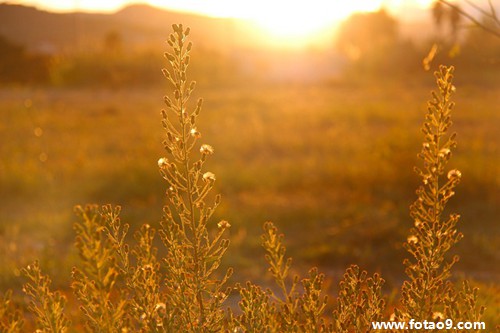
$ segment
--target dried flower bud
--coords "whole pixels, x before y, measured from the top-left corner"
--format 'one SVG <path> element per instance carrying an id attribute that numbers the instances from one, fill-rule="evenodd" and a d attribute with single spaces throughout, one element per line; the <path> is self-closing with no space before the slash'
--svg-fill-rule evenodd
<path id="1" fill-rule="evenodd" d="M 221 220 L 217 225 L 219 229 L 226 229 L 231 227 L 231 225 L 228 221 L 224 220 Z"/>
<path id="2" fill-rule="evenodd" d="M 451 150 L 447 148 L 444 148 L 440 150 L 439 155 L 441 157 L 446 157 L 450 155 L 451 154 Z"/>
<path id="3" fill-rule="evenodd" d="M 207 144 L 203 144 L 200 149 L 200 153 L 201 153 L 205 155 L 211 155 L 215 152 L 214 151 L 213 147 Z"/>
<path id="4" fill-rule="evenodd" d="M 456 169 L 453 169 L 448 172 L 447 177 L 450 180 L 458 180 L 460 179 L 462 175 L 460 171 Z"/>
<path id="5" fill-rule="evenodd" d="M 195 128 L 192 128 L 190 131 L 191 136 L 196 137 L 194 138 L 199 138 L 201 137 L 201 133 Z"/>
<path id="6" fill-rule="evenodd" d="M 411 235 L 407 238 L 407 242 L 410 244 L 414 244 L 418 243 L 418 239 L 415 235 Z"/>
<path id="7" fill-rule="evenodd" d="M 165 303 L 159 303 L 155 305 L 155 311 L 164 310 L 166 309 L 166 307 Z"/>
<path id="8" fill-rule="evenodd" d="M 207 182 L 214 182 L 216 179 L 215 174 L 211 172 L 207 172 L 203 174 L 203 180 Z"/>
<path id="9" fill-rule="evenodd" d="M 140 267 L 141 271 L 145 271 L 149 270 L 149 271 L 153 270 L 153 266 L 149 264 L 147 264 Z"/>
<path id="10" fill-rule="evenodd" d="M 444 317 L 443 313 L 439 312 L 435 311 L 437 312 L 433 312 L 432 316 L 433 320 L 443 320 L 444 318 Z"/>
<path id="11" fill-rule="evenodd" d="M 159 168 L 164 169 L 162 168 L 167 168 L 169 164 L 168 163 L 168 159 L 164 157 L 163 157 L 158 160 L 158 164 Z"/>
<path id="12" fill-rule="evenodd" d="M 219 292 L 215 294 L 215 298 L 218 299 L 224 299 L 226 296 L 226 294 L 222 292 Z"/>
<path id="13" fill-rule="evenodd" d="M 170 62 L 174 62 L 175 61 L 175 57 L 171 54 L 169 53 L 165 53 L 165 56 Z"/>
<path id="14" fill-rule="evenodd" d="M 168 107 L 172 107 L 173 104 L 171 100 L 168 96 L 165 96 L 164 98 L 164 102 L 167 106 Z"/>

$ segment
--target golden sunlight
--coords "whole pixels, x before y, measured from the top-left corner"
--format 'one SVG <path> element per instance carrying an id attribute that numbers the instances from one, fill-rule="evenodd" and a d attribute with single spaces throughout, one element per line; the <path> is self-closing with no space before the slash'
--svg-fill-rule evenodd
<path id="1" fill-rule="evenodd" d="M 362 0 L 340 1 L 309 0 L 305 1 L 273 0 L 274 1 L 264 0 L 242 1 L 228 0 L 208 1 L 192 0 L 170 0 L 167 5 L 172 9 L 187 11 L 218 17 L 231 17 L 245 20 L 251 24 L 259 34 L 265 35 L 268 42 L 275 45 L 303 45 L 320 41 L 324 38 L 330 38 L 325 35 L 334 26 L 355 12 L 365 12 L 374 11 L 383 8 L 396 12 L 400 9 L 411 6 L 426 7 L 434 0 Z M 148 0 L 151 5 L 166 7 L 165 0 Z"/>
<path id="2" fill-rule="evenodd" d="M 372 11 L 382 7 L 389 8 L 411 6 L 427 7 L 435 0 L 365 0 L 337 1 L 312 0 L 302 1 L 275 0 L 271 1 L 259 0 L 250 1 L 232 0 L 217 0 L 211 1 L 199 0 L 71 0 L 10 0 L 9 3 L 17 3 L 25 5 L 33 5 L 45 9 L 59 11 L 76 11 L 81 10 L 85 11 L 104 12 L 114 11 L 131 4 L 138 3 L 146 3 L 160 8 L 183 11 L 218 17 L 228 17 L 252 19 L 262 22 L 266 25 L 281 32 L 289 29 L 284 27 L 286 26 L 297 31 L 295 19 L 305 18 L 314 20 L 318 19 L 320 22 L 331 21 L 342 19 L 357 11 Z M 276 23 L 270 24 L 270 20 L 280 21 L 282 19 L 289 23 Z"/>
<path id="3" fill-rule="evenodd" d="M 262 11 L 262 7 L 256 8 L 251 12 L 246 13 L 247 17 L 269 33 L 272 37 L 296 39 L 308 38 L 333 25 L 356 11 L 371 11 L 376 10 L 381 7 L 382 0 L 370 0 L 347 2 L 339 2 L 335 1 L 329 2 L 321 0 L 311 0 L 306 2 L 288 2 L 274 1 L 265 6 L 266 10 Z"/>
<path id="4" fill-rule="evenodd" d="M 238 12 L 234 13 L 236 17 L 244 17 L 254 22 L 271 36 L 281 39 L 308 39 L 327 29 L 345 19 L 356 12 L 367 12 L 374 11 L 384 8 L 396 12 L 406 8 L 425 7 L 429 7 L 433 0 L 362 0 L 340 1 L 309 0 L 307 1 L 264 1 L 260 0 L 252 2 L 252 5 L 245 8 Z"/>
<path id="5" fill-rule="evenodd" d="M 183 0 L 185 1 L 169 1 L 169 7 L 173 9 L 184 10 L 195 12 L 217 17 L 231 17 L 245 20 L 251 23 L 273 43 L 299 42 L 311 39 L 357 11 L 373 11 L 387 5 L 391 6 L 391 2 L 398 2 L 398 0 L 369 0 L 337 1 L 312 0 L 304 1 L 272 0 L 255 0 L 250 2 L 229 0 L 209 1 Z M 160 0 L 148 0 L 150 4 L 157 6 L 163 6 L 166 4 Z"/>
<path id="6" fill-rule="evenodd" d="M 107 1 L 97 0 L 24 0 L 20 1 L 12 0 L 13 3 L 17 2 L 36 5 L 59 11 L 81 10 L 86 11 L 114 11 L 132 3 L 142 2 L 165 9 L 188 12 L 216 17 L 231 17 L 248 21 L 260 34 L 264 34 L 269 42 L 281 44 L 310 42 L 321 38 L 321 34 L 355 12 L 362 12 L 373 11 L 383 8 L 396 13 L 403 8 L 418 7 L 428 7 L 434 0 L 365 0 L 335 1 L 314 0 L 300 1 L 278 0 L 255 0 L 251 1 L 223 0 L 206 1 L 206 0 L 112 0 Z"/>

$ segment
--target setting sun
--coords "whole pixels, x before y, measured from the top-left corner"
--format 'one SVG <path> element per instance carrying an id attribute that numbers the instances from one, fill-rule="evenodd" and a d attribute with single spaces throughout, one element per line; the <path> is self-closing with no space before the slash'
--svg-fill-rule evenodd
<path id="1" fill-rule="evenodd" d="M 279 0 L 269 1 L 262 0 L 246 1 L 224 0 L 209 1 L 203 0 L 113 0 L 106 1 L 93 0 L 12 0 L 7 3 L 17 3 L 25 5 L 33 5 L 45 9 L 59 11 L 90 11 L 97 12 L 102 11 L 106 12 L 115 11 L 130 4 L 143 3 L 166 9 L 190 12 L 217 17 L 229 17 L 245 19 L 254 21 L 276 35 L 289 36 L 311 32 L 345 18 L 354 12 L 363 11 L 373 11 L 383 7 L 391 10 L 409 6 L 427 7 L 434 0 L 367 0 L 335 1 L 329 2 L 322 0 L 296 1 Z"/>
<path id="2" fill-rule="evenodd" d="M 418 7 L 427 7 L 432 0 L 360 0 L 340 2 L 336 1 L 330 2 L 319 0 L 300 1 L 295 2 L 285 1 L 271 1 L 257 0 L 250 3 L 233 2 L 232 8 L 221 2 L 221 8 L 212 7 L 213 13 L 228 16 L 245 19 L 249 21 L 268 38 L 271 43 L 286 44 L 292 42 L 302 44 L 306 41 L 311 42 L 322 39 L 322 32 L 331 31 L 330 28 L 356 12 L 367 12 L 374 11 L 384 8 L 395 12 L 409 6 Z"/>
<path id="3" fill-rule="evenodd" d="M 327 27 L 344 18 L 353 12 L 358 11 L 369 11 L 378 9 L 381 5 L 376 1 L 370 0 L 351 3 L 345 3 L 319 1 L 315 1 L 286 3 L 280 2 L 274 2 L 266 6 L 266 10 L 262 12 L 261 7 L 253 7 L 253 12 L 250 11 L 246 14 L 249 19 L 254 21 L 260 26 L 276 37 L 304 37 L 316 33 L 322 29 Z"/>
<path id="4" fill-rule="evenodd" d="M 269 45 L 300 47 L 306 45 L 320 44 L 324 40 L 331 40 L 332 28 L 355 12 L 368 12 L 384 8 L 396 15 L 406 9 L 428 7 L 433 0 L 373 0 L 329 1 L 319 0 L 297 1 L 275 0 L 271 1 L 261 0 L 248 1 L 220 0 L 209 1 L 203 0 L 113 0 L 109 1 L 89 0 L 14 0 L 10 3 L 19 3 L 25 5 L 36 5 L 38 8 L 63 12 L 76 11 L 111 12 L 116 11 L 128 5 L 140 2 L 168 10 L 187 12 L 214 17 L 233 18 L 245 21 L 252 31 L 253 35 L 263 37 Z"/>
<path id="5" fill-rule="evenodd" d="M 267 0 L 241 1 L 227 0 L 211 1 L 189 0 L 178 1 L 148 0 L 149 4 L 160 7 L 218 17 L 227 17 L 245 20 L 259 35 L 265 35 L 267 40 L 273 44 L 286 45 L 292 42 L 302 44 L 306 39 L 310 42 L 321 38 L 321 34 L 356 11 L 373 11 L 385 6 L 390 6 L 398 0 L 358 0 L 350 2 L 328 2 L 321 0 L 297 1 L 292 2 L 283 0 L 265 1 Z"/>

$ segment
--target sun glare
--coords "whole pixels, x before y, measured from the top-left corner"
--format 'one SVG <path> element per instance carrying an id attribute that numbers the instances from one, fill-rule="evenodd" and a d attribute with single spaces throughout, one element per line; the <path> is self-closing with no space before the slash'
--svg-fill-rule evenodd
<path id="1" fill-rule="evenodd" d="M 260 27 L 266 31 L 271 36 L 281 40 L 311 38 L 348 17 L 355 12 L 367 12 L 379 10 L 380 8 L 395 9 L 407 6 L 422 7 L 427 7 L 432 0 L 355 0 L 337 1 L 310 0 L 306 1 L 268 1 L 260 6 L 253 6 L 246 9 L 242 15 L 254 21 Z"/>
<path id="2" fill-rule="evenodd" d="M 185 0 L 179 1 L 171 0 L 168 5 L 170 8 L 207 14 L 216 17 L 229 17 L 243 19 L 251 23 L 257 32 L 265 35 L 267 40 L 273 44 L 302 44 L 306 41 L 313 42 L 322 38 L 325 31 L 331 31 L 331 27 L 337 24 L 355 12 L 364 12 L 375 11 L 383 7 L 390 10 L 410 6 L 426 6 L 433 0 L 352 0 L 346 1 L 304 0 L 300 1 L 278 0 L 255 0 L 251 1 L 217 0 L 213 1 L 199 0 Z M 161 0 L 149 0 L 148 2 L 157 6 L 166 6 L 165 2 Z"/>
<path id="3" fill-rule="evenodd" d="M 301 38 L 313 35 L 345 18 L 353 12 L 358 11 L 370 11 L 378 9 L 381 5 L 381 1 L 371 0 L 346 2 L 315 0 L 310 1 L 292 2 L 288 2 L 274 1 L 265 6 L 263 12 L 261 7 L 252 12 L 247 13 L 248 18 L 254 21 L 261 27 L 275 37 L 288 38 Z"/>
<path id="4" fill-rule="evenodd" d="M 411 6 L 424 7 L 429 5 L 433 0 L 349 0 L 345 1 L 335 0 L 330 1 L 320 0 L 303 0 L 299 1 L 281 0 L 255 0 L 251 1 L 235 0 L 215 0 L 211 1 L 201 0 L 110 0 L 106 1 L 98 0 L 24 0 L 20 1 L 12 0 L 13 3 L 18 2 L 26 4 L 34 4 L 60 11 L 80 10 L 101 11 L 111 11 L 116 10 L 128 4 L 141 2 L 166 9 L 189 12 L 216 17 L 228 17 L 245 20 L 251 24 L 260 35 L 264 34 L 269 42 L 278 44 L 297 43 L 301 44 L 305 41 L 319 40 L 324 32 L 355 12 L 365 12 L 378 10 L 383 7 L 391 11 Z"/>

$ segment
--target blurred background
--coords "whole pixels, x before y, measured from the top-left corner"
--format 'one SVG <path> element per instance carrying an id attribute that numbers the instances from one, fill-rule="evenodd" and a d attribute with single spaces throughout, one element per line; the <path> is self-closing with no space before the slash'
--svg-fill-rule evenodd
<path id="1" fill-rule="evenodd" d="M 415 199 L 419 179 L 413 171 L 422 142 L 421 126 L 434 84 L 433 72 L 439 64 L 456 65 L 457 106 L 453 115 L 458 144 L 449 167 L 461 169 L 464 178 L 448 208 L 462 216 L 459 227 L 466 237 L 450 252 L 462 258 L 455 268 L 455 279 L 467 277 L 482 287 L 482 296 L 491 306 L 487 315 L 498 318 L 500 312 L 499 189 L 500 26 L 496 13 L 500 11 L 500 1 L 349 1 L 327 5 L 325 1 L 290 2 L 196 1 L 151 1 L 138 5 L 121 1 L 28 1 L 0 2 L 0 288 L 5 289 L 21 285 L 20 269 L 38 257 L 57 285 L 67 285 L 76 256 L 73 249 L 73 206 L 88 203 L 122 205 L 123 219 L 135 231 L 143 222 L 159 227 L 166 186 L 157 169 L 157 159 L 164 155 L 161 142 L 164 135 L 160 121 L 163 96 L 171 91 L 160 70 L 168 65 L 163 55 L 173 22 L 190 26 L 193 45 L 189 77 L 198 82 L 196 96 L 206 100 L 199 125 L 203 143 L 214 145 L 216 154 L 206 167 L 217 175 L 217 191 L 224 199 L 214 218 L 229 220 L 231 246 L 224 265 L 235 267 L 235 281 L 262 278 L 265 268 L 259 237 L 264 221 L 273 220 L 285 234 L 289 254 L 294 257 L 297 273 L 318 265 L 335 287 L 342 272 L 351 262 L 385 277 L 389 291 L 399 287 L 404 276 L 402 261 L 407 255 L 402 246 L 412 225 L 408 207 Z"/>

